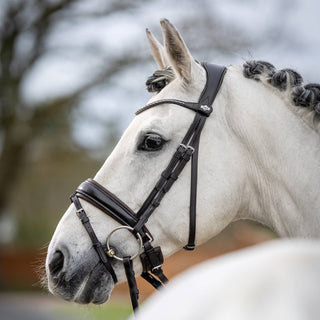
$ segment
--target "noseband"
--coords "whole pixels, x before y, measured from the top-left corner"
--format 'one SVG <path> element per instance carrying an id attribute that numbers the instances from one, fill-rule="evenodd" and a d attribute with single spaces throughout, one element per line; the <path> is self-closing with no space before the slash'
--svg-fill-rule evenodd
<path id="1" fill-rule="evenodd" d="M 197 178 L 199 144 L 200 136 L 206 120 L 212 112 L 212 104 L 219 90 L 226 71 L 226 67 L 204 63 L 202 65 L 206 71 L 207 80 L 198 102 L 189 102 L 173 99 L 163 99 L 149 104 L 137 111 L 137 115 L 153 107 L 163 104 L 173 104 L 196 111 L 195 117 L 188 130 L 166 168 L 162 173 L 157 183 L 136 214 L 124 203 L 109 191 L 92 179 L 88 179 L 79 186 L 71 199 L 76 208 L 76 213 L 90 237 L 93 245 L 101 261 L 113 278 L 114 284 L 118 281 L 111 263 L 111 258 L 120 261 L 124 264 L 125 271 L 129 286 L 132 305 L 135 311 L 138 307 L 138 291 L 132 264 L 132 260 L 139 255 L 143 268 L 141 276 L 157 289 L 163 286 L 168 280 L 163 273 L 162 269 L 163 259 L 161 248 L 152 246 L 153 237 L 147 229 L 146 224 L 150 216 L 159 205 L 164 196 L 170 189 L 187 163 L 191 158 L 191 174 L 189 224 L 189 236 L 188 243 L 183 249 L 191 250 L 195 249 L 196 218 Z M 105 247 L 99 241 L 91 225 L 88 217 L 80 202 L 79 198 L 89 202 L 103 212 L 117 221 L 121 225 L 108 235 Z M 122 228 L 129 231 L 136 237 L 140 248 L 137 253 L 131 256 L 119 257 L 111 244 L 113 234 Z"/>

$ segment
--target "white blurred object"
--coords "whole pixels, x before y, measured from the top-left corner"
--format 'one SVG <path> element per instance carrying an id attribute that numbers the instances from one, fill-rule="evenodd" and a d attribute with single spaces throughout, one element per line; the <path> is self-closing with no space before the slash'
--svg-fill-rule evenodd
<path id="1" fill-rule="evenodd" d="M 154 295 L 144 304 L 135 320 L 155 320 L 159 319 L 186 320 L 200 319 L 205 320 L 281 320 L 287 319 L 294 320 L 315 320 L 320 318 L 320 242 L 307 240 L 277 240 L 223 256 L 201 264 L 178 276 L 161 292 Z"/>

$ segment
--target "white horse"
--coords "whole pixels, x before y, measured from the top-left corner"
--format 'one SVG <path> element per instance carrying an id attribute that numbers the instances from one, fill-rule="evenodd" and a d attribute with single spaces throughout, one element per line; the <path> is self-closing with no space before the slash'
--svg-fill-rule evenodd
<path id="1" fill-rule="evenodd" d="M 319 241 L 305 240 L 298 240 L 277 240 L 222 256 L 203 263 L 187 271 L 173 279 L 164 291 L 154 295 L 146 301 L 135 320 L 160 320 L 164 319 L 181 320 L 192 320 L 196 319 L 207 320 L 280 320 L 286 319 L 295 320 L 318 320 L 320 313 L 320 271 L 320 246 Z"/>
<path id="2" fill-rule="evenodd" d="M 243 67 L 229 67 L 219 92 L 213 104 L 213 112 L 205 124 L 200 141 L 198 183 L 197 220 L 196 244 L 201 244 L 218 234 L 231 222 L 244 218 L 258 221 L 270 227 L 283 237 L 318 237 L 320 228 L 320 198 L 318 194 L 320 187 L 320 168 L 319 164 L 320 144 L 318 128 L 319 120 L 316 114 L 319 99 L 317 86 L 301 87 L 301 77 L 291 70 L 276 70 L 272 65 L 262 62 L 250 62 Z M 141 206 L 147 195 L 154 186 L 192 121 L 194 112 L 173 104 L 166 104 L 149 109 L 135 117 L 116 147 L 94 179 L 109 190 L 136 212 Z M 66 299 L 81 303 L 102 303 L 108 300 L 114 285 L 111 276 L 104 268 L 92 247 L 92 243 L 77 216 L 75 208 L 72 204 L 62 218 L 56 229 L 48 249 L 46 266 L 49 291 Z M 171 65 L 171 71 L 163 71 L 157 89 L 158 93 L 151 98 L 150 102 L 171 98 L 192 102 L 198 100 L 206 82 L 206 75 L 202 66 L 193 59 L 181 36 L 169 21 L 163 19 L 161 23 L 164 40 L 164 47 L 147 31 L 152 53 L 161 70 Z M 147 225 L 154 238 L 155 246 L 161 246 L 164 256 L 168 256 L 180 249 L 187 243 L 189 226 L 190 169 L 183 170 L 179 178 L 150 218 Z M 119 224 L 86 201 L 81 202 L 99 239 L 103 244 L 106 238 Z M 130 254 L 136 250 L 136 243 L 133 238 L 117 232 L 113 237 L 116 250 Z M 119 282 L 126 280 L 122 263 L 114 260 L 112 264 Z M 142 269 L 139 259 L 134 259 L 134 273 L 139 274 Z M 122 103 L 119 107 L 119 112 L 125 112 L 124 108 Z M 297 107 L 304 104 L 306 108 Z"/>

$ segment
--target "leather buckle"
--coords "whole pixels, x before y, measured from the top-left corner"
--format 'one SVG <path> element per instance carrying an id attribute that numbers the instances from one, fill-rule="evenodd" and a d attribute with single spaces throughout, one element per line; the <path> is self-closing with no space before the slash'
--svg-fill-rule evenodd
<path id="1" fill-rule="evenodd" d="M 82 223 L 84 224 L 90 221 L 89 220 L 89 219 L 86 214 L 85 210 L 82 207 L 76 210 L 76 214 Z"/>
<path id="2" fill-rule="evenodd" d="M 160 269 L 161 269 L 162 265 L 162 264 L 159 265 L 151 269 L 152 272 L 156 271 Z"/>
<path id="3" fill-rule="evenodd" d="M 153 271 L 156 270 L 160 269 L 164 261 L 161 249 L 160 247 L 156 247 L 149 250 L 145 251 L 140 254 L 140 258 L 142 263 L 143 268 L 143 272 Z"/>
<path id="4" fill-rule="evenodd" d="M 192 155 L 195 151 L 195 148 L 189 145 L 188 145 L 187 149 L 190 150 L 191 150 L 192 154 L 191 152 Z"/>
<path id="5" fill-rule="evenodd" d="M 145 234 L 149 240 L 149 243 L 151 243 L 155 240 L 154 239 L 150 233 L 146 232 Z"/>
<path id="6" fill-rule="evenodd" d="M 180 150 L 181 153 L 185 153 L 186 152 L 190 155 L 191 155 L 195 152 L 195 148 L 189 145 L 187 145 L 187 146 L 181 143 L 179 146 L 178 151 Z"/>
<path id="7" fill-rule="evenodd" d="M 177 151 L 181 153 L 184 153 L 187 149 L 188 147 L 185 145 L 181 143 L 178 148 Z"/>

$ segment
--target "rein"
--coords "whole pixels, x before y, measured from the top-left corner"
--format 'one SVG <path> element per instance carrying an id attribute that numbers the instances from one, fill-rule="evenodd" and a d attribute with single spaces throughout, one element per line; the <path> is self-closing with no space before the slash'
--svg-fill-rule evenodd
<path id="1" fill-rule="evenodd" d="M 124 203 L 108 190 L 92 179 L 85 180 L 70 198 L 75 206 L 77 215 L 81 221 L 91 240 L 94 248 L 115 283 L 117 283 L 117 278 L 111 263 L 111 258 L 123 262 L 128 283 L 133 310 L 137 311 L 139 294 L 132 265 L 132 260 L 139 255 L 143 268 L 142 277 L 158 290 L 169 281 L 162 271 L 163 257 L 161 248 L 152 246 L 153 237 L 147 229 L 146 224 L 150 216 L 159 205 L 164 196 L 170 189 L 187 163 L 191 158 L 191 177 L 189 223 L 189 235 L 188 242 L 184 249 L 191 250 L 195 249 L 196 220 L 197 180 L 199 143 L 201 133 L 207 118 L 212 113 L 212 104 L 219 90 L 226 71 L 226 67 L 206 63 L 201 64 L 206 71 L 207 80 L 198 102 L 189 102 L 173 99 L 164 99 L 149 104 L 137 111 L 137 115 L 153 107 L 163 104 L 173 104 L 193 110 L 196 114 L 192 123 L 165 170 L 161 174 L 157 183 L 136 214 Z M 91 225 L 88 217 L 78 198 L 83 199 L 117 221 L 121 225 L 108 235 L 105 247 L 99 241 Z M 133 233 L 139 244 L 139 249 L 135 255 L 122 257 L 118 256 L 115 250 L 110 244 L 112 235 L 123 228 Z"/>

